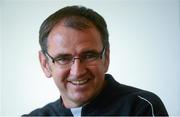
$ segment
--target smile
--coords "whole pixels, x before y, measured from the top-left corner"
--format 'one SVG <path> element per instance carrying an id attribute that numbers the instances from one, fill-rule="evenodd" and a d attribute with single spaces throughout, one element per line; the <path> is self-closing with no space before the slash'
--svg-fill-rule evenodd
<path id="1" fill-rule="evenodd" d="M 88 82 L 88 79 L 84 80 L 78 80 L 68 81 L 75 85 L 82 85 Z"/>

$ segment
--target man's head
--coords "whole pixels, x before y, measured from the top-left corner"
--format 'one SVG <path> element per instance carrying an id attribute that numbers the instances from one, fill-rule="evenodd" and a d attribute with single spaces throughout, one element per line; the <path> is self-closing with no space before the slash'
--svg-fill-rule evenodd
<path id="1" fill-rule="evenodd" d="M 64 105 L 68 108 L 80 106 L 86 104 L 93 99 L 99 94 L 103 87 L 105 83 L 104 79 L 104 75 L 108 69 L 109 63 L 109 48 L 108 33 L 106 24 L 103 18 L 98 14 L 92 10 L 84 7 L 72 6 L 61 9 L 50 16 L 45 20 L 41 26 L 39 34 L 39 40 L 41 47 L 42 51 L 39 52 L 39 56 L 41 65 L 44 72 L 47 77 L 53 77 L 54 80 L 61 94 Z"/>
<path id="2" fill-rule="evenodd" d="M 47 39 L 49 34 L 54 26 L 60 22 L 64 21 L 65 24 L 69 27 L 71 27 L 77 29 L 82 29 L 89 28 L 89 22 L 93 23 L 93 24 L 99 32 L 100 32 L 103 45 L 105 47 L 108 49 L 109 47 L 109 37 L 107 27 L 107 25 L 105 21 L 101 15 L 100 15 L 96 12 L 91 9 L 86 8 L 81 6 L 68 6 L 70 7 L 65 7 L 59 10 L 53 14 L 48 17 L 42 24 L 40 28 L 39 35 L 39 41 L 41 48 L 43 52 L 47 51 Z"/>

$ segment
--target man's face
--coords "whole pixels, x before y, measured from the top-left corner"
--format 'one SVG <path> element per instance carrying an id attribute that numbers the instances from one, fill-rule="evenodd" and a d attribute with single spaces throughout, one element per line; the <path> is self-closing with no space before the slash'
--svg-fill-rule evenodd
<path id="1" fill-rule="evenodd" d="M 47 60 L 45 56 L 40 52 L 39 54 L 41 65 L 47 77 L 51 77 L 52 76 L 61 94 L 62 99 L 65 106 L 68 108 L 80 106 L 87 103 L 92 100 L 95 96 L 97 96 L 103 87 L 104 83 L 104 75 L 108 68 L 109 64 L 109 50 L 108 50 L 105 55 L 107 57 L 100 58 L 96 60 L 90 65 L 87 64 L 82 62 L 78 59 L 75 59 L 74 63 L 71 66 L 67 67 L 60 67 L 62 66 L 56 63 L 57 62 L 53 63 L 50 59 Z M 78 56 L 84 53 L 93 52 L 101 53 L 100 52 L 102 51 L 103 47 L 100 34 L 97 30 L 96 28 L 90 28 L 82 30 L 77 30 L 70 27 L 63 26 L 62 24 L 58 24 L 53 28 L 48 37 L 48 52 L 52 57 L 56 57 L 60 55 L 71 55 L 75 57 L 80 57 Z"/>

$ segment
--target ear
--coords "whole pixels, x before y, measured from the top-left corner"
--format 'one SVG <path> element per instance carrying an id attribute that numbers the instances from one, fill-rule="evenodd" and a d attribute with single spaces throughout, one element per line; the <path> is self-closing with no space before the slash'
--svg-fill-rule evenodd
<path id="1" fill-rule="evenodd" d="M 46 77 L 50 78 L 52 76 L 50 67 L 48 61 L 46 57 L 41 50 L 40 52 L 39 50 L 39 59 L 41 66 L 42 69 L 46 76 Z"/>
<path id="2" fill-rule="evenodd" d="M 105 58 L 104 66 L 105 70 L 105 74 L 108 70 L 110 61 L 110 49 L 108 48 L 106 49 Z"/>

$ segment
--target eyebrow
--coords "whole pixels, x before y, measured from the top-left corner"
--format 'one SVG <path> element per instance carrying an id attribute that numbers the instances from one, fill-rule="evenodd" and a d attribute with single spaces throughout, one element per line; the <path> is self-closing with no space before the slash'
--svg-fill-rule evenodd
<path id="1" fill-rule="evenodd" d="M 92 50 L 88 50 L 81 53 L 81 54 L 92 53 L 98 53 L 98 51 L 93 49 Z"/>
<path id="2" fill-rule="evenodd" d="M 66 53 L 62 54 L 64 53 L 60 53 L 58 54 L 53 58 L 56 59 L 57 59 L 61 57 L 65 57 L 72 56 L 71 54 L 64 54 Z"/>
<path id="3" fill-rule="evenodd" d="M 64 53 L 60 53 L 58 54 L 53 58 L 56 59 L 60 57 L 61 57 L 74 56 L 72 54 Z M 97 50 L 93 49 L 88 49 L 90 50 L 86 50 L 80 53 L 81 56 L 81 54 L 92 53 L 99 53 Z"/>

